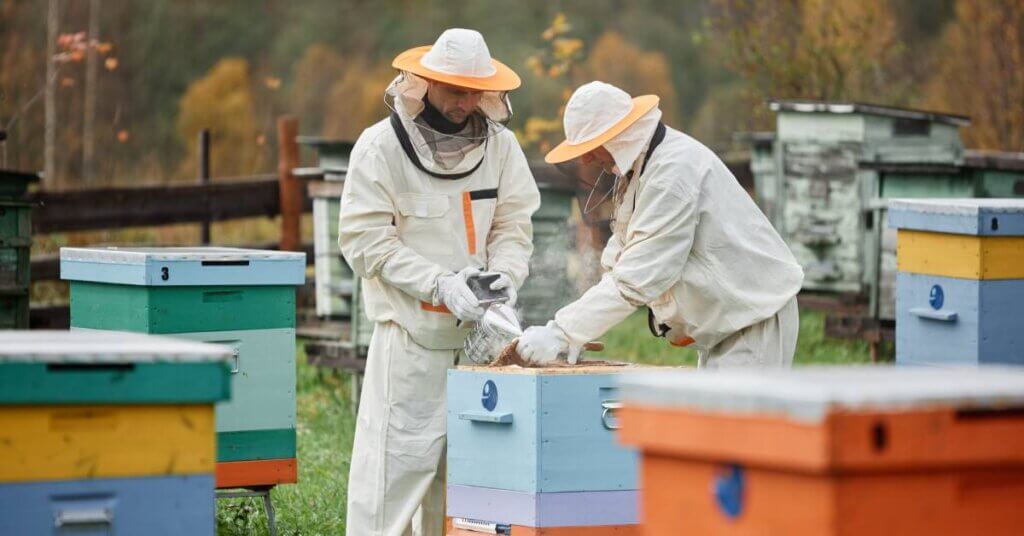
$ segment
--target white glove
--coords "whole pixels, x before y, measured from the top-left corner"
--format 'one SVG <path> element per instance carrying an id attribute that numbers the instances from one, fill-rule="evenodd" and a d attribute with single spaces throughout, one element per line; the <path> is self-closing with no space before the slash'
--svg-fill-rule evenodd
<path id="1" fill-rule="evenodd" d="M 490 290 L 499 290 L 506 289 L 510 299 L 506 303 L 511 307 L 514 307 L 517 301 L 518 296 L 516 286 L 510 277 L 504 273 L 494 272 L 499 274 L 499 278 L 490 284 Z"/>
<path id="2" fill-rule="evenodd" d="M 534 326 L 527 329 L 519 339 L 517 346 L 517 351 L 521 357 L 534 363 L 541 364 L 551 363 L 557 360 L 558 356 L 569 352 L 569 341 L 565 333 L 551 321 L 545 326 Z"/>
<path id="3" fill-rule="evenodd" d="M 484 308 L 479 304 L 479 300 L 468 286 L 466 282 L 467 277 L 478 274 L 480 270 L 469 266 L 456 274 L 443 275 L 437 279 L 435 294 L 438 301 L 445 305 L 451 313 L 464 322 L 480 320 L 484 312 Z"/>

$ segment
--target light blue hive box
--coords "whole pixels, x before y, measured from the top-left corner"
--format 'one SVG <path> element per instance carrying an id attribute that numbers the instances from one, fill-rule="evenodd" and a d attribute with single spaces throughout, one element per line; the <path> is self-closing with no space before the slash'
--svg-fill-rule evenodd
<path id="1" fill-rule="evenodd" d="M 618 406 L 617 377 L 631 366 L 597 366 L 539 369 L 511 367 L 492 368 L 471 366 L 448 371 L 448 515 L 453 518 L 475 519 L 529 527 L 566 527 L 628 525 L 637 523 L 637 452 L 618 443 L 615 437 L 615 410 Z"/>

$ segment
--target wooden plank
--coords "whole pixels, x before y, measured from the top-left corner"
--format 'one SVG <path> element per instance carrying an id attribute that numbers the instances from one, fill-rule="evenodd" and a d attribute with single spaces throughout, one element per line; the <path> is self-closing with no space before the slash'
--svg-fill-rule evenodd
<path id="1" fill-rule="evenodd" d="M 33 231 L 38 234 L 55 232 L 76 231 L 203 222 L 207 220 L 220 221 L 250 217 L 273 217 L 280 213 L 279 189 L 275 176 L 261 175 L 238 181 L 192 184 L 122 188 L 108 188 L 68 191 L 46 191 L 33 193 L 29 200 L 35 204 L 33 212 Z M 311 201 L 303 199 L 303 212 L 311 211 Z"/>
<path id="2" fill-rule="evenodd" d="M 293 458 L 283 459 L 216 463 L 216 485 L 218 489 L 265 486 L 297 482 L 297 460 Z"/>
<path id="3" fill-rule="evenodd" d="M 199 332 L 286 328 L 294 328 L 296 307 L 294 286 L 218 286 L 148 287 L 74 281 L 71 286 L 72 325 L 79 328 L 118 330 L 157 334 L 184 334 Z"/>
<path id="4" fill-rule="evenodd" d="M 283 429 L 275 429 L 221 432 L 217 432 L 217 462 L 249 461 L 288 458 L 294 458 L 296 454 L 296 432 L 293 427 Z"/>
<path id="5" fill-rule="evenodd" d="M 212 404 L 217 401 L 230 400 L 232 393 L 227 364 L 220 362 L 186 363 L 157 362 L 149 363 L 134 363 L 130 367 L 94 365 L 85 368 L 69 364 L 55 366 L 44 363 L 8 362 L 0 366 L 0 405 L 34 404 L 45 405 L 129 404 Z"/>
<path id="6" fill-rule="evenodd" d="M 9 406 L 0 408 L 0 429 L 5 431 L 0 445 L 0 458 L 6 461 L 0 465 L 0 482 L 129 477 L 209 473 L 215 468 L 215 423 L 213 405 L 187 405 L 144 405 L 134 406 L 112 405 L 80 406 Z"/>
<path id="7" fill-rule="evenodd" d="M 277 125 L 279 150 L 278 162 L 279 203 L 281 218 L 281 231 L 279 248 L 284 251 L 297 250 L 301 244 L 301 218 L 303 199 L 308 197 L 304 195 L 300 181 L 293 175 L 292 171 L 299 164 L 299 151 L 296 139 L 298 128 L 298 121 L 295 117 L 285 116 L 278 119 Z"/>
<path id="8" fill-rule="evenodd" d="M 67 330 L 70 326 L 70 308 L 66 305 L 57 305 L 59 306 L 34 307 L 30 309 L 30 315 L 29 328 L 40 330 Z"/>

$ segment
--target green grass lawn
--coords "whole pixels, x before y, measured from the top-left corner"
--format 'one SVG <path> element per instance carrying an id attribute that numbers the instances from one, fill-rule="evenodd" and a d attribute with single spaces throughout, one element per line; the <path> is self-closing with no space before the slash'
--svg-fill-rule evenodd
<path id="1" fill-rule="evenodd" d="M 339 535 L 344 533 L 346 490 L 354 425 L 354 415 L 351 407 L 348 375 L 329 372 L 320 373 L 305 363 L 305 356 L 300 344 L 298 359 L 298 394 L 297 398 L 299 479 L 298 485 L 281 486 L 272 492 L 279 535 Z M 644 314 L 637 313 L 605 336 L 606 349 L 600 356 L 627 361 L 657 365 L 693 365 L 696 361 L 695 351 L 670 347 L 664 340 L 650 337 Z M 823 336 L 824 314 L 804 311 L 801 315 L 801 329 L 795 361 L 799 364 L 818 363 L 854 364 L 870 361 L 866 343 L 826 340 Z M 218 534 L 234 536 L 268 534 L 261 502 L 255 499 L 233 499 L 218 501 Z"/>

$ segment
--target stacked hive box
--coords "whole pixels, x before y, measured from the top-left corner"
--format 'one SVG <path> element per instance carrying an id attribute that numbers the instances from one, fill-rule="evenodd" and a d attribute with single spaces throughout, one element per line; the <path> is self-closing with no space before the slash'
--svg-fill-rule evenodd
<path id="1" fill-rule="evenodd" d="M 304 281 L 305 255 L 297 253 L 220 248 L 61 248 L 61 277 L 71 281 L 71 324 L 73 329 L 119 330 L 158 334 L 229 345 L 234 349 L 231 372 L 233 400 L 217 406 L 217 484 L 218 488 L 267 486 L 296 482 L 295 417 L 295 287 Z"/>
<path id="2" fill-rule="evenodd" d="M 313 203 L 315 288 L 317 316 L 324 317 L 348 316 L 353 312 L 350 304 L 353 294 L 353 273 L 342 257 L 338 245 L 338 224 L 341 192 L 349 163 L 349 156 L 354 145 L 352 142 L 318 137 L 301 136 L 296 140 L 301 144 L 315 148 L 318 156 L 318 170 L 322 172 L 324 180 L 309 183 L 309 194 Z"/>
<path id="3" fill-rule="evenodd" d="M 214 403 L 230 397 L 228 361 L 231 351 L 226 347 L 137 334 L 40 331 L 0 333 L 0 470 L 0 535 L 52 534 L 214 535 L 214 484 L 215 446 Z"/>
<path id="4" fill-rule="evenodd" d="M 926 534 L 930 535 L 1019 534 L 1024 523 L 1024 511 L 1018 502 L 1024 486 L 1024 370 L 1013 368 L 836 367 L 765 371 L 731 371 L 645 374 L 623 380 L 622 440 L 641 449 L 642 514 L 644 535 L 809 535 Z"/>
<path id="5" fill-rule="evenodd" d="M 31 225 L 31 207 L 25 198 L 29 183 L 38 181 L 37 175 L 5 170 L 0 170 L 0 329 L 27 329 L 29 325 L 29 300 Z"/>
<path id="6" fill-rule="evenodd" d="M 970 123 L 967 117 L 868 104 L 804 101 L 775 101 L 770 108 L 778 113 L 775 147 L 776 166 L 775 175 L 778 218 L 773 221 L 805 272 L 803 289 L 858 293 L 864 290 L 877 264 L 876 224 L 869 211 L 880 192 L 878 173 L 864 164 L 912 163 L 921 165 L 960 164 L 963 160 L 963 146 L 957 129 Z M 943 182 L 940 176 L 933 187 L 938 192 Z"/>
<path id="7" fill-rule="evenodd" d="M 463 534 L 459 527 L 470 521 L 509 531 L 514 535 L 638 535 L 636 453 L 614 442 L 615 417 L 613 412 L 617 407 L 616 378 L 626 367 L 590 366 L 571 369 L 541 369 L 462 367 L 448 372 L 448 475 L 447 510 L 449 518 L 449 535 Z"/>
<path id="8" fill-rule="evenodd" d="M 903 364 L 996 363 L 1024 364 L 1024 279 L 1024 200 L 994 199 L 948 199 L 944 200 L 893 200 L 889 208 L 889 225 L 897 229 L 896 362 Z"/>

